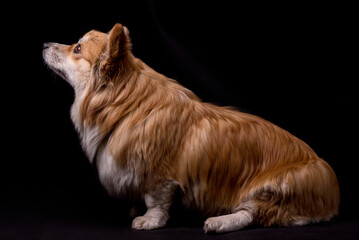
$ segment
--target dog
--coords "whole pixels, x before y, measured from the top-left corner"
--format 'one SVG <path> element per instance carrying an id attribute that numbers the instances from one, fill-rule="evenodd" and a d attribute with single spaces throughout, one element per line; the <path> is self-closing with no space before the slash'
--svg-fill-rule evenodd
<path id="1" fill-rule="evenodd" d="M 195 209 L 201 212 L 207 219 L 204 224 L 204 231 L 219 233 L 239 230 L 252 225 L 261 226 L 297 226 L 329 220 L 338 214 L 339 198 L 339 186 L 335 173 L 327 163 L 323 160 L 304 142 L 277 126 L 259 117 L 232 109 L 202 102 L 194 93 L 182 86 L 176 81 L 158 73 L 132 54 L 132 47 L 128 29 L 117 22 L 107 34 L 94 30 L 87 33 L 76 43 L 72 45 L 49 43 L 43 44 L 43 57 L 46 64 L 73 87 L 75 94 L 75 99 L 71 109 L 71 117 L 89 161 L 97 168 L 99 180 L 111 196 L 127 196 L 145 203 L 147 211 L 143 216 L 137 216 L 132 223 L 132 229 L 149 230 L 164 227 L 169 218 L 169 209 L 174 199 L 174 193 L 179 188 L 182 204 L 190 209 Z"/>

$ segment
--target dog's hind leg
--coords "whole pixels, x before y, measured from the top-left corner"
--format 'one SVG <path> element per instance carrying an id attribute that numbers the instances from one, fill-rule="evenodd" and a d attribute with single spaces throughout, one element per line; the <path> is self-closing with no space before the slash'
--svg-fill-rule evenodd
<path id="1" fill-rule="evenodd" d="M 224 215 L 216 217 L 212 217 L 208 218 L 205 222 L 204 229 L 206 233 L 211 232 L 220 233 L 234 231 L 239 230 L 248 226 L 253 222 L 253 216 L 252 214 L 249 210 L 243 209 L 233 214 Z"/>
<path id="2" fill-rule="evenodd" d="M 327 163 L 320 159 L 315 159 L 301 165 L 287 166 L 272 172 L 271 178 L 257 177 L 257 181 L 251 186 L 246 198 L 234 211 L 236 213 L 210 218 L 205 222 L 204 230 L 207 232 L 216 232 L 218 233 L 239 230 L 253 223 L 265 226 L 298 226 L 321 221 L 326 221 L 337 215 L 339 202 L 339 186 L 336 177 L 334 173 Z"/>

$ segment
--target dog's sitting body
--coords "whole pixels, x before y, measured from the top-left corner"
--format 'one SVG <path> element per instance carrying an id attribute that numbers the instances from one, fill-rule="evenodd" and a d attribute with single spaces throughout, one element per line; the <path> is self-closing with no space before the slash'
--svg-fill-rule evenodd
<path id="1" fill-rule="evenodd" d="M 335 174 L 327 163 L 318 157 L 310 147 L 286 131 L 256 116 L 201 102 L 193 93 L 176 82 L 156 72 L 141 61 L 132 55 L 128 29 L 117 23 L 108 34 L 92 30 L 83 36 L 78 43 L 71 46 L 53 43 L 44 44 L 43 57 L 48 66 L 71 84 L 75 91 L 75 101 L 71 110 L 71 117 L 82 141 L 83 148 L 92 163 L 96 163 L 100 180 L 110 194 L 116 196 L 125 194 L 144 200 L 147 208 L 147 213 L 134 219 L 132 227 L 136 229 L 152 229 L 163 227 L 169 218 L 168 210 L 172 203 L 175 190 L 180 187 L 183 205 L 196 209 L 209 217 L 204 226 L 205 232 L 224 232 L 238 230 L 253 224 L 265 226 L 286 226 L 299 225 L 328 220 L 338 214 L 339 196 L 339 188 Z"/>

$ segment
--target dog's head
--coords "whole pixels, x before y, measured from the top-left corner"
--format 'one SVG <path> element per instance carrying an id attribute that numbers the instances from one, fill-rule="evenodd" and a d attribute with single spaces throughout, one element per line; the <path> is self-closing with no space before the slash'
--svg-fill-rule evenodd
<path id="1" fill-rule="evenodd" d="M 45 43 L 43 46 L 43 57 L 47 65 L 55 72 L 69 83 L 75 90 L 82 89 L 88 85 L 93 74 L 100 74 L 102 79 L 108 78 L 117 71 L 120 66 L 119 62 L 124 58 L 130 54 L 131 43 L 130 42 L 128 29 L 120 24 L 116 24 L 108 33 L 104 33 L 93 30 L 87 33 L 76 43 L 71 45 L 67 45 L 55 43 Z"/>

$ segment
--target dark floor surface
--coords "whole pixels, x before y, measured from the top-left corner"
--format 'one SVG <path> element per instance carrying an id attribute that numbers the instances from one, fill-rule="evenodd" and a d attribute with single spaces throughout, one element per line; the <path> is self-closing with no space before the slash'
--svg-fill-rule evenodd
<path id="1" fill-rule="evenodd" d="M 38 240 L 97 240 L 124 239 L 169 239 L 173 240 L 180 239 L 283 239 L 327 239 L 359 239 L 359 220 L 343 220 L 339 219 L 329 222 L 299 227 L 273 228 L 252 228 L 230 233 L 218 235 L 206 235 L 199 224 L 193 226 L 186 224 L 186 220 L 178 223 L 169 223 L 168 226 L 162 229 L 150 231 L 135 231 L 130 228 L 130 221 L 123 222 L 112 219 L 96 218 L 96 216 L 90 217 L 73 217 L 65 214 L 36 211 L 14 211 L 8 210 L 0 213 L 0 239 L 5 240 L 14 240 L 18 239 L 27 240 L 37 239 Z"/>

